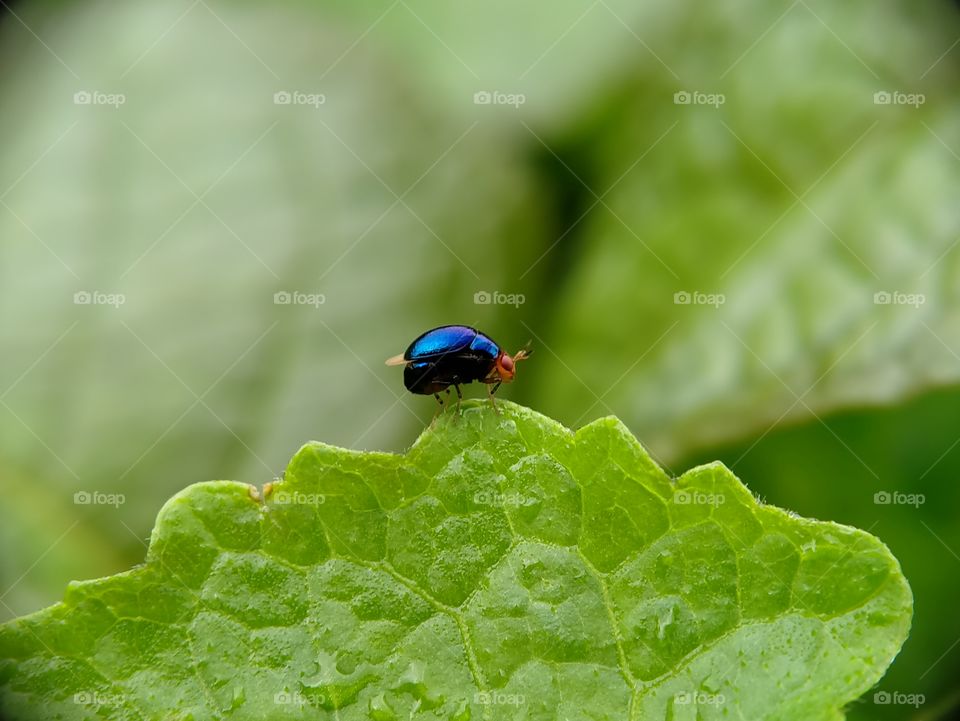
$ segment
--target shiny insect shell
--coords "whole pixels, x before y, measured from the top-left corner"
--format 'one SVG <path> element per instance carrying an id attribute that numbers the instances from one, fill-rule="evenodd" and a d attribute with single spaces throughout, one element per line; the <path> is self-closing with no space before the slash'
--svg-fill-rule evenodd
<path id="1" fill-rule="evenodd" d="M 502 383 L 513 381 L 516 372 L 515 363 L 529 357 L 530 351 L 524 348 L 512 356 L 506 353 L 488 336 L 474 328 L 462 325 L 446 325 L 429 330 L 414 340 L 403 354 L 387 359 L 386 365 L 404 365 L 404 384 L 408 391 L 416 394 L 433 395 L 443 405 L 439 393 L 453 386 L 458 394 L 458 407 L 462 396 L 460 385 L 478 381 L 487 384 L 489 396 L 493 405 L 493 395 Z"/>

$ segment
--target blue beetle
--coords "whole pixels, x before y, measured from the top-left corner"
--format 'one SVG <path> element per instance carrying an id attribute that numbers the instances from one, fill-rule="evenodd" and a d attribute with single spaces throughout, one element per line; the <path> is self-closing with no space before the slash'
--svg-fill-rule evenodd
<path id="1" fill-rule="evenodd" d="M 516 363 L 529 357 L 532 352 L 526 347 L 512 356 L 508 355 L 490 337 L 474 328 L 462 325 L 447 325 L 428 330 L 413 341 L 404 353 L 387 359 L 386 365 L 404 365 L 404 383 L 407 390 L 413 393 L 427 395 L 433 394 L 442 407 L 443 401 L 438 394 L 453 385 L 458 395 L 457 407 L 459 411 L 462 394 L 460 385 L 478 381 L 486 383 L 491 404 L 495 410 L 494 394 L 503 382 L 511 382 L 515 377 Z"/>

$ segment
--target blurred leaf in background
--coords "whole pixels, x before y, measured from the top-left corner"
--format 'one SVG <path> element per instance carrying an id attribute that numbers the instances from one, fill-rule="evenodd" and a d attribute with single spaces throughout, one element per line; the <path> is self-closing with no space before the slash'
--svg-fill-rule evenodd
<path id="1" fill-rule="evenodd" d="M 925 695 L 928 719 L 947 712 L 959 693 L 960 625 L 951 603 L 960 551 L 956 498 L 960 319 L 957 311 L 960 167 L 960 14 L 955 4 L 737 0 L 719 5 L 602 0 L 457 5 L 431 0 L 249 4 L 201 1 L 153 6 L 141 1 L 115 7 L 22 1 L 0 27 L 0 126 L 7 141 L 0 164 L 0 482 L 7 498 L 5 531 L 18 550 L 3 561 L 0 612 L 11 616 L 57 600 L 67 579 L 117 571 L 143 558 L 142 540 L 163 500 L 190 482 L 221 477 L 263 483 L 308 437 L 356 448 L 401 449 L 413 439 L 433 407 L 409 395 L 382 361 L 430 326 L 453 321 L 477 324 L 512 350 L 532 336 L 538 353 L 506 393 L 572 426 L 614 412 L 671 468 L 720 457 L 767 500 L 809 516 L 855 524 L 885 539 L 902 562 L 916 598 L 914 633 L 881 688 Z M 902 718 L 915 710 L 868 699 L 852 718 Z M 77 491 L 124 494 L 122 507 L 72 504 Z M 919 506 L 873 503 L 882 492 L 925 494 Z M 99 293 L 125 302 L 75 305 L 74 293 Z"/>
<path id="2" fill-rule="evenodd" d="M 692 447 L 760 432 L 770 423 L 864 402 L 889 401 L 960 376 L 960 318 L 958 307 L 960 216 L 954 201 L 960 182 L 960 160 L 945 143 L 960 132 L 960 110 L 954 101 L 955 74 L 937 58 L 955 39 L 960 25 L 947 23 L 949 7 L 926 6 L 905 19 L 894 5 L 848 3 L 818 7 L 797 4 L 746 54 L 734 54 L 735 42 L 712 53 L 691 53 L 688 46 L 666 47 L 661 58 L 679 77 L 642 78 L 623 93 L 615 114 L 589 130 L 598 141 L 584 175 L 607 194 L 582 222 L 585 242 L 550 330 L 556 339 L 549 370 L 536 375 L 534 394 L 576 378 L 571 369 L 613 380 L 630 370 L 615 386 L 581 381 L 546 403 L 556 412 L 588 417 L 608 406 L 629 419 L 656 452 L 672 457 Z M 697 30 L 674 24 L 661 29 L 665 35 L 723 29 L 746 49 L 768 18 L 751 27 L 731 17 L 698 13 Z M 719 102 L 675 106 L 669 101 L 671 82 L 687 100 L 697 91 Z M 644 148 L 663 134 L 638 166 L 624 148 Z M 594 394 L 610 388 L 610 402 Z"/>
<path id="3" fill-rule="evenodd" d="M 427 324 L 443 322 L 450 307 L 460 307 L 480 323 L 487 309 L 473 305 L 474 288 L 499 286 L 505 255 L 523 256 L 520 239 L 537 235 L 538 205 L 528 174 L 515 160 L 488 151 L 509 146 L 496 129 L 448 119 L 430 105 L 428 94 L 373 53 L 348 52 L 354 34 L 322 20 L 309 9 L 130 3 L 119 9 L 61 9 L 39 18 L 58 57 L 9 21 L 5 31 L 25 48 L 5 79 L 1 124 L 10 142 L 2 160 L 2 252 L 0 459 L 10 473 L 48 491 L 46 502 L 122 549 L 123 565 L 143 556 L 143 540 L 160 505 L 173 491 L 208 477 L 268 481 L 305 439 L 315 437 L 348 446 L 401 448 L 432 410 L 412 403 L 381 363 Z M 87 554 L 70 562 L 74 570 L 47 586 L 44 603 L 58 597 L 65 577 L 103 574 L 102 560 Z M 76 491 L 126 494 L 122 514 L 108 506 L 74 507 Z M 7 615 L 35 607 L 27 577 L 7 597 Z M 31 496 L 15 493 L 9 503 L 27 502 L 12 515 L 30 517 Z M 70 534 L 44 560 L 77 551 Z M 68 528 L 66 522 L 51 525 L 40 552 Z M 23 553 L 13 579 L 40 555 Z"/>

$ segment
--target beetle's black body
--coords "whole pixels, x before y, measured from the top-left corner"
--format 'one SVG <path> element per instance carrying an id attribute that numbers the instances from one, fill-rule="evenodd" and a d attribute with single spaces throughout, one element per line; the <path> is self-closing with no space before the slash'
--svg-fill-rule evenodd
<path id="1" fill-rule="evenodd" d="M 428 395 L 437 393 L 453 386 L 484 380 L 489 374 L 491 367 L 489 359 L 472 354 L 443 357 L 435 361 L 423 361 L 407 364 L 404 369 L 404 385 L 411 393 Z"/>
<path id="2" fill-rule="evenodd" d="M 486 335 L 468 326 L 454 326 L 436 328 L 426 332 L 413 341 L 405 352 L 404 384 L 408 391 L 419 394 L 435 394 L 450 387 L 487 379 L 495 368 L 497 359 L 501 352 L 499 346 Z"/>

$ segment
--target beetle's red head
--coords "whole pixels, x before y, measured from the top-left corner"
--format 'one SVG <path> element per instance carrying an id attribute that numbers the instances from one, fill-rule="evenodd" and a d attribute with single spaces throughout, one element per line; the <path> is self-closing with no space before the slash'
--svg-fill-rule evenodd
<path id="1" fill-rule="evenodd" d="M 531 350 L 524 348 L 512 356 L 502 352 L 499 355 L 496 360 L 496 372 L 502 382 L 510 382 L 514 379 L 516 371 L 515 363 L 524 360 L 531 355 Z"/>

